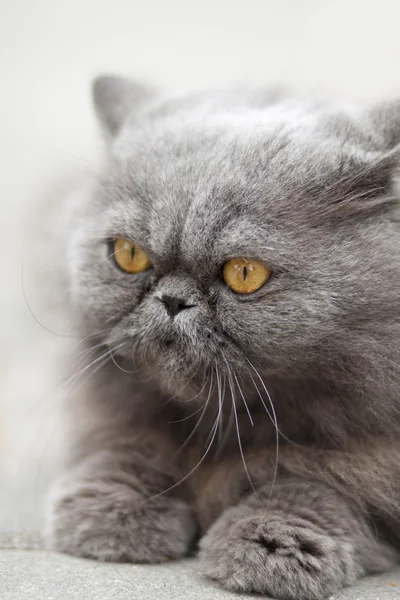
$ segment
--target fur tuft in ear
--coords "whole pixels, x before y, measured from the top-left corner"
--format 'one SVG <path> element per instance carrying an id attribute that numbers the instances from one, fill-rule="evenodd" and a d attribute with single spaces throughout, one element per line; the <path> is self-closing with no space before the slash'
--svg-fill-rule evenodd
<path id="1" fill-rule="evenodd" d="M 99 118 L 106 131 L 113 136 L 117 134 L 128 115 L 136 108 L 148 99 L 151 95 L 150 91 L 142 85 L 138 84 L 127 78 L 113 75 L 98 76 L 94 81 L 92 85 L 94 105 Z"/>

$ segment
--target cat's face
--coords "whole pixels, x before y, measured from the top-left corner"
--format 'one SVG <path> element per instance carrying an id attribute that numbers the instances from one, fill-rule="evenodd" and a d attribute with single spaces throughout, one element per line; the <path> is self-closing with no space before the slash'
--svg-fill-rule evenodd
<path id="1" fill-rule="evenodd" d="M 335 361 L 344 361 L 356 346 L 353 337 L 361 344 L 360 332 L 377 318 L 390 320 L 394 314 L 393 278 L 398 271 L 395 249 L 395 233 L 388 209 L 388 171 L 383 137 L 374 139 L 361 126 L 334 115 L 334 109 L 284 103 L 265 107 L 240 105 L 224 108 L 207 98 L 159 105 L 143 117 L 129 118 L 112 144 L 111 155 L 104 174 L 82 206 L 71 245 L 72 295 L 91 331 L 101 330 L 121 365 L 146 365 L 162 382 L 177 393 L 187 384 L 200 389 L 212 371 L 215 377 L 231 372 L 233 377 L 253 372 L 253 365 L 265 376 L 294 379 L 313 380 L 322 369 L 335 371 Z M 237 257 L 259 261 L 268 270 L 265 283 L 250 293 L 235 293 L 224 279 L 224 264 Z M 127 273 L 116 262 L 114 240 L 128 239 L 145 251 L 151 262 L 142 273 Z"/>

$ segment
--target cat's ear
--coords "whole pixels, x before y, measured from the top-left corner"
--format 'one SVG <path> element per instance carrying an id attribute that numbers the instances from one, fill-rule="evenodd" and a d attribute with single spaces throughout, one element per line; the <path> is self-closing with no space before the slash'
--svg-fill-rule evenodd
<path id="1" fill-rule="evenodd" d="M 365 112 L 365 116 L 368 121 L 369 127 L 377 137 L 381 145 L 382 149 L 389 151 L 400 145 L 400 98 L 394 98 L 394 99 L 383 101 L 367 108 Z"/>
<path id="2" fill-rule="evenodd" d="M 382 155 L 376 164 L 372 164 L 372 171 L 381 183 L 381 189 L 387 193 L 390 201 L 398 208 L 400 199 L 400 97 L 377 103 L 367 110 L 368 117 L 370 121 L 372 129 L 378 137 L 382 148 Z"/>
<path id="3" fill-rule="evenodd" d="M 400 143 L 400 99 L 393 99 L 365 108 L 363 112 L 363 125 L 370 135 L 370 149 L 361 153 L 359 160 L 350 160 L 349 176 L 343 179 L 343 191 L 338 184 L 338 191 L 342 194 L 343 202 L 338 202 L 338 205 L 347 203 L 349 212 L 365 214 L 372 211 L 386 210 L 399 205 Z"/>
<path id="4" fill-rule="evenodd" d="M 144 86 L 126 78 L 114 75 L 104 75 L 98 77 L 94 80 L 92 85 L 93 101 L 98 116 L 101 123 L 109 135 L 114 136 L 118 133 L 128 115 L 152 97 L 153 93 Z"/>
<path id="5" fill-rule="evenodd" d="M 364 155 L 360 161 L 350 161 L 349 171 L 337 184 L 331 192 L 331 198 L 329 212 L 336 215 L 340 218 L 364 214 L 365 215 L 387 211 L 398 207 L 400 199 L 399 192 L 400 152 L 400 145 L 396 144 L 393 149 L 383 152 L 370 153 L 367 157 Z"/>

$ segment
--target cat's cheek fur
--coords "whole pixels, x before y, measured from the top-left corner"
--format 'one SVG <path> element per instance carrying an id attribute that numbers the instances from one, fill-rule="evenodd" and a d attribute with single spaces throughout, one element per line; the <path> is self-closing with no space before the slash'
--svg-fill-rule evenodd
<path id="1" fill-rule="evenodd" d="M 145 502 L 145 497 L 138 491 L 118 481 L 118 473 L 115 473 L 116 482 L 89 477 L 78 479 L 67 476 L 54 488 L 50 501 L 46 540 L 49 549 L 87 558 L 111 562 L 159 563 L 172 559 L 178 559 L 189 553 L 196 531 L 196 523 L 189 505 L 183 500 L 169 496 L 162 496 Z"/>

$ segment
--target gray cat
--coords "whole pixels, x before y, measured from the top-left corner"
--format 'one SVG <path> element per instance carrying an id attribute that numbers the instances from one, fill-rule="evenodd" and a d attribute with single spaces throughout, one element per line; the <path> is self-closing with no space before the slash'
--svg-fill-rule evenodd
<path id="1" fill-rule="evenodd" d="M 231 591 L 264 593 L 283 600 L 322 600 L 366 574 L 388 569 L 399 560 L 400 516 L 400 399 L 399 395 L 400 305 L 399 193 L 395 172 L 400 162 L 400 101 L 362 107 L 288 95 L 279 90 L 240 90 L 165 97 L 119 77 L 101 77 L 94 83 L 94 102 L 108 140 L 106 164 L 94 183 L 74 198 L 66 231 L 67 245 L 62 258 L 68 286 L 65 290 L 86 350 L 75 390 L 67 396 L 72 429 L 70 465 L 51 493 L 47 538 L 50 549 L 106 561 L 158 562 L 187 556 L 198 546 L 203 572 Z"/>

